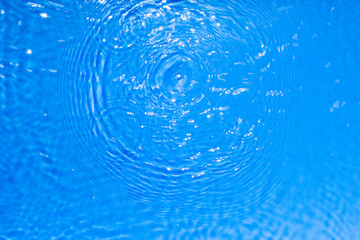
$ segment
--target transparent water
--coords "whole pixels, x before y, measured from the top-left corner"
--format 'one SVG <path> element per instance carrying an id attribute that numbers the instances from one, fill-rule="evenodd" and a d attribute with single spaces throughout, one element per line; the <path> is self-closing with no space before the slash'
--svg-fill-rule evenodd
<path id="1" fill-rule="evenodd" d="M 360 138 L 360 73 L 359 68 L 360 4 L 356 1 L 240 1 L 231 0 L 211 1 L 150 0 L 146 1 L 98 0 L 0 1 L 0 239 L 276 239 L 360 239 Z"/>

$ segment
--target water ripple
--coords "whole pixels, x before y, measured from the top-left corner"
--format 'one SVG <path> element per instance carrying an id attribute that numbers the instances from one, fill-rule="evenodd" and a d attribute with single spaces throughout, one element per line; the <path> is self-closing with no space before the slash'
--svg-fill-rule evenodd
<path id="1" fill-rule="evenodd" d="M 277 208 L 289 195 L 286 182 L 291 173 L 288 159 L 280 147 L 283 140 L 291 147 L 293 139 L 286 131 L 293 120 L 291 106 L 298 101 L 296 93 L 290 86 L 294 78 L 291 63 L 287 70 L 280 69 L 279 61 L 290 61 L 294 38 L 281 32 L 281 14 L 275 9 L 258 8 L 252 3 L 189 1 L 146 1 L 121 3 L 117 1 L 87 1 L 78 4 L 80 18 L 84 27 L 82 37 L 59 42 L 59 47 L 63 49 L 68 57 L 64 64 L 66 84 L 65 89 L 73 93 L 66 104 L 69 114 L 64 121 L 68 123 L 65 127 L 71 136 L 67 144 L 78 148 L 79 156 L 78 165 L 87 168 L 85 172 L 94 180 L 94 188 L 104 188 L 112 178 L 119 178 L 128 191 L 126 199 L 140 203 L 139 213 L 146 210 L 156 198 L 158 202 L 181 201 L 182 205 L 177 205 L 178 210 L 186 209 L 192 204 L 197 204 L 199 209 L 210 208 L 206 200 L 228 201 L 238 215 L 253 214 L 265 208 Z M 113 177 L 95 176 L 99 169 L 107 172 Z M 165 211 L 160 204 L 157 219 Z M 219 206 L 215 206 L 211 212 L 216 213 Z M 185 189 L 188 194 L 184 199 L 183 193 Z M 70 122 L 77 122 L 74 126 Z"/>

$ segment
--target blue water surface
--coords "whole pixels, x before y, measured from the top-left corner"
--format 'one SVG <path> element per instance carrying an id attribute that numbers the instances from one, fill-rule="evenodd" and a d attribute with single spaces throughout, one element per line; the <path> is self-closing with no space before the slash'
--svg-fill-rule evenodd
<path id="1" fill-rule="evenodd" d="M 0 0 L 0 239 L 360 239 L 360 1 L 259 1 L 245 0 L 136 0 Z"/>

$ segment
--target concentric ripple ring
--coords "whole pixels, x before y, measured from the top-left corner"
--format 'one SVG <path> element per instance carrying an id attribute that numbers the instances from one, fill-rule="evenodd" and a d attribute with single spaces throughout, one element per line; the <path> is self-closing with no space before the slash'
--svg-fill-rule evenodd
<path id="1" fill-rule="evenodd" d="M 78 93 L 66 103 L 73 117 L 84 124 L 81 129 L 71 130 L 71 126 L 65 126 L 72 135 L 67 144 L 79 146 L 78 166 L 82 167 L 84 162 L 91 162 L 92 168 L 102 168 L 112 176 L 102 180 L 100 176 L 94 176 L 91 167 L 85 170 L 94 181 L 94 188 L 113 184 L 108 179 L 120 179 L 125 189 L 133 189 L 127 193 L 127 199 L 141 203 L 144 210 L 154 200 L 165 202 L 170 198 L 176 202 L 181 201 L 183 205 L 176 205 L 177 209 L 187 208 L 190 204 L 197 204 L 201 207 L 208 208 L 206 198 L 216 199 L 221 202 L 227 201 L 230 206 L 235 206 L 235 212 L 240 216 L 250 211 L 259 212 L 265 208 L 272 208 L 288 197 L 286 180 L 292 172 L 288 160 L 278 145 L 280 141 L 292 141 L 291 137 L 285 133 L 292 120 L 291 109 L 285 109 L 283 102 L 297 102 L 296 93 L 289 87 L 293 77 L 290 70 L 277 73 L 277 60 L 281 58 L 291 59 L 291 39 L 281 33 L 281 25 L 276 20 L 282 16 L 275 10 L 270 8 L 265 12 L 260 12 L 253 4 L 224 1 L 228 4 L 205 1 L 146 1 L 121 3 L 117 1 L 88 1 L 79 4 L 81 20 L 86 23 L 82 38 L 74 39 L 66 50 L 69 57 L 63 64 L 68 73 L 73 72 L 66 86 Z M 191 193 L 185 200 L 181 194 L 185 188 Z M 221 197 L 224 192 L 231 195 L 231 199 Z M 166 210 L 160 208 L 158 217 Z M 89 148 L 94 150 L 90 153 L 84 151 Z M 278 139 L 279 135 L 289 137 Z M 78 66 L 87 66 L 83 70 Z M 60 43 L 63 48 L 67 43 Z M 211 212 L 216 213 L 215 207 Z"/>

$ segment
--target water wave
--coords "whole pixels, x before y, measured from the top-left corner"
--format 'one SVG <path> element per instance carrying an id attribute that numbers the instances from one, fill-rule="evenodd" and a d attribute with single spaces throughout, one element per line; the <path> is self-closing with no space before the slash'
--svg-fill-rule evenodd
<path id="1" fill-rule="evenodd" d="M 291 35 L 282 33 L 279 9 L 259 7 L 252 3 L 240 3 L 232 1 L 211 2 L 205 1 L 87 1 L 78 5 L 83 32 L 82 37 L 59 43 L 68 57 L 64 64 L 66 84 L 60 86 L 70 92 L 67 106 L 69 114 L 64 121 L 70 135 L 68 145 L 77 146 L 81 157 L 77 159 L 79 166 L 89 164 L 86 171 L 99 188 L 109 186 L 114 178 L 119 179 L 128 191 L 126 199 L 137 202 L 145 209 L 156 199 L 161 202 L 183 202 L 179 209 L 187 209 L 191 203 L 207 209 L 212 208 L 206 198 L 228 203 L 240 215 L 279 205 L 289 195 L 286 181 L 291 173 L 288 158 L 280 147 L 285 140 L 290 148 L 293 142 L 287 130 L 293 119 L 291 103 L 298 101 L 296 93 L 290 86 L 294 79 L 292 65 L 283 70 L 278 62 L 290 61 L 294 40 Z M 99 169 L 104 169 L 108 176 L 95 176 Z M 220 206 L 214 206 L 212 210 L 215 214 Z M 183 191 L 189 193 L 184 199 Z M 71 122 L 77 122 L 75 129 Z"/>

